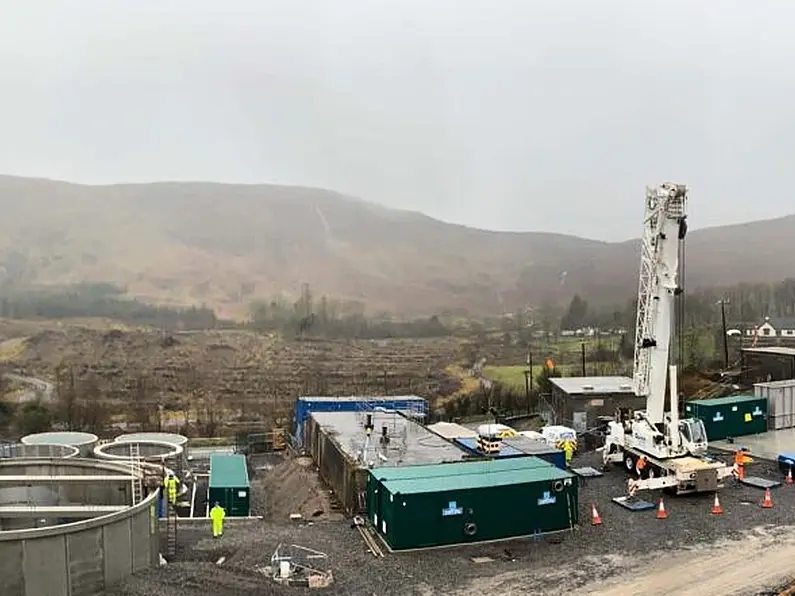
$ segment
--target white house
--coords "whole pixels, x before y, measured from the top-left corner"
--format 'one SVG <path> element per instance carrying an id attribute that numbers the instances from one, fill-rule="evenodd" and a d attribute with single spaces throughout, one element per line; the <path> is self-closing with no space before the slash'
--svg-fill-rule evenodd
<path id="1" fill-rule="evenodd" d="M 765 317 L 764 321 L 756 327 L 748 327 L 745 332 L 747 336 L 753 336 L 755 332 L 759 337 L 782 337 L 795 339 L 795 318 L 777 318 Z"/>

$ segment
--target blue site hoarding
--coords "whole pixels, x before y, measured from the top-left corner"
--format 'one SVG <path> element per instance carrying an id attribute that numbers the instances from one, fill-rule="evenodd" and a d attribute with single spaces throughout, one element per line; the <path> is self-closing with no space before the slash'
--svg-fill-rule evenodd
<path id="1" fill-rule="evenodd" d="M 423 416 L 427 414 L 427 403 L 425 399 L 417 396 L 368 397 L 299 397 L 296 401 L 293 424 L 293 445 L 297 448 L 302 448 L 304 439 L 304 423 L 313 411 L 324 412 L 352 412 L 372 410 L 379 408 L 413 413 Z"/>

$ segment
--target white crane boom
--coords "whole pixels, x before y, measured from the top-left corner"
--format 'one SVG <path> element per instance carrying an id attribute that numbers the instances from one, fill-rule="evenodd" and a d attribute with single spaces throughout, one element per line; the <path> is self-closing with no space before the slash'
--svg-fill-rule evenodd
<path id="1" fill-rule="evenodd" d="M 634 360 L 634 389 L 637 396 L 646 397 L 646 416 L 653 425 L 661 424 L 664 419 L 670 343 L 673 329 L 675 296 L 681 291 L 678 284 L 679 246 L 686 233 L 686 219 L 687 187 L 679 184 L 665 183 L 646 189 L 646 199 L 644 225 L 642 240 Z"/>
<path id="2" fill-rule="evenodd" d="M 725 478 L 731 475 L 731 468 L 724 463 L 708 457 L 706 431 L 701 419 L 679 419 L 675 365 L 669 367 L 669 353 L 673 329 L 675 296 L 682 292 L 679 282 L 679 248 L 687 233 L 686 214 L 688 190 L 684 185 L 665 183 L 646 190 L 644 225 L 642 240 L 634 360 L 634 392 L 646 401 L 646 411 L 635 411 L 631 408 L 619 407 L 614 421 L 609 422 L 603 454 L 604 463 L 622 463 L 635 478 L 629 481 L 630 496 L 638 489 L 672 488 L 679 494 L 713 491 L 722 486 Z M 666 412 L 666 385 L 670 375 L 670 410 Z"/>

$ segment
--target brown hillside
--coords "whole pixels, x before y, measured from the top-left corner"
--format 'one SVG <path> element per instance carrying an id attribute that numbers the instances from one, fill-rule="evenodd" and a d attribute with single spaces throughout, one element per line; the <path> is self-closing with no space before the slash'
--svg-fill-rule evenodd
<path id="1" fill-rule="evenodd" d="M 567 300 L 577 291 L 596 303 L 624 301 L 635 292 L 638 261 L 637 242 L 612 244 L 556 234 L 490 232 L 444 223 L 417 213 L 392 210 L 325 190 L 269 185 L 227 185 L 207 183 L 165 183 L 104 186 L 85 186 L 53 181 L 0 176 L 0 277 L 26 284 L 60 284 L 81 281 L 107 281 L 125 285 L 131 296 L 166 304 L 209 304 L 224 314 L 244 315 L 252 298 L 297 292 L 302 282 L 309 282 L 315 292 L 365 302 L 370 310 L 390 310 L 411 314 L 432 312 L 444 307 L 464 308 L 472 312 L 498 312 L 548 300 Z M 795 247 L 795 216 L 776 220 L 692 232 L 688 240 L 687 269 L 690 286 L 731 284 L 740 281 L 771 281 L 795 274 L 795 266 L 788 257 Z M 561 272 L 568 272 L 562 285 Z"/>

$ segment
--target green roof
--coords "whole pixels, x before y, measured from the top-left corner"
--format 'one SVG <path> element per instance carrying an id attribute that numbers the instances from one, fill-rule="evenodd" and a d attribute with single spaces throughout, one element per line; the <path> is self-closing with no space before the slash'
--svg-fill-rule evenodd
<path id="1" fill-rule="evenodd" d="M 389 481 L 410 479 L 433 478 L 473 474 L 501 472 L 543 467 L 554 467 L 554 465 L 540 458 L 532 456 L 525 457 L 499 458 L 484 460 L 474 460 L 470 461 L 394 467 L 378 467 L 370 469 L 370 474 L 378 480 L 383 481 Z"/>
<path id="2" fill-rule="evenodd" d="M 494 469 L 481 471 L 473 470 L 469 473 L 431 477 L 422 477 L 388 480 L 382 482 L 387 491 L 393 494 L 407 494 L 430 493 L 446 491 L 475 489 L 499 486 L 536 483 L 538 482 L 571 479 L 573 475 L 552 465 L 498 470 Z M 528 458 L 511 458 L 515 459 L 530 459 Z"/>
<path id="3" fill-rule="evenodd" d="M 736 395 L 725 397 L 691 401 L 686 403 L 686 405 L 696 404 L 700 406 L 716 406 L 731 405 L 753 401 L 765 400 L 765 398 L 756 397 L 752 395 Z"/>
<path id="4" fill-rule="evenodd" d="M 210 458 L 210 470 L 209 487 L 216 488 L 249 488 L 249 482 L 247 466 L 245 456 L 237 454 L 212 454 Z"/>

